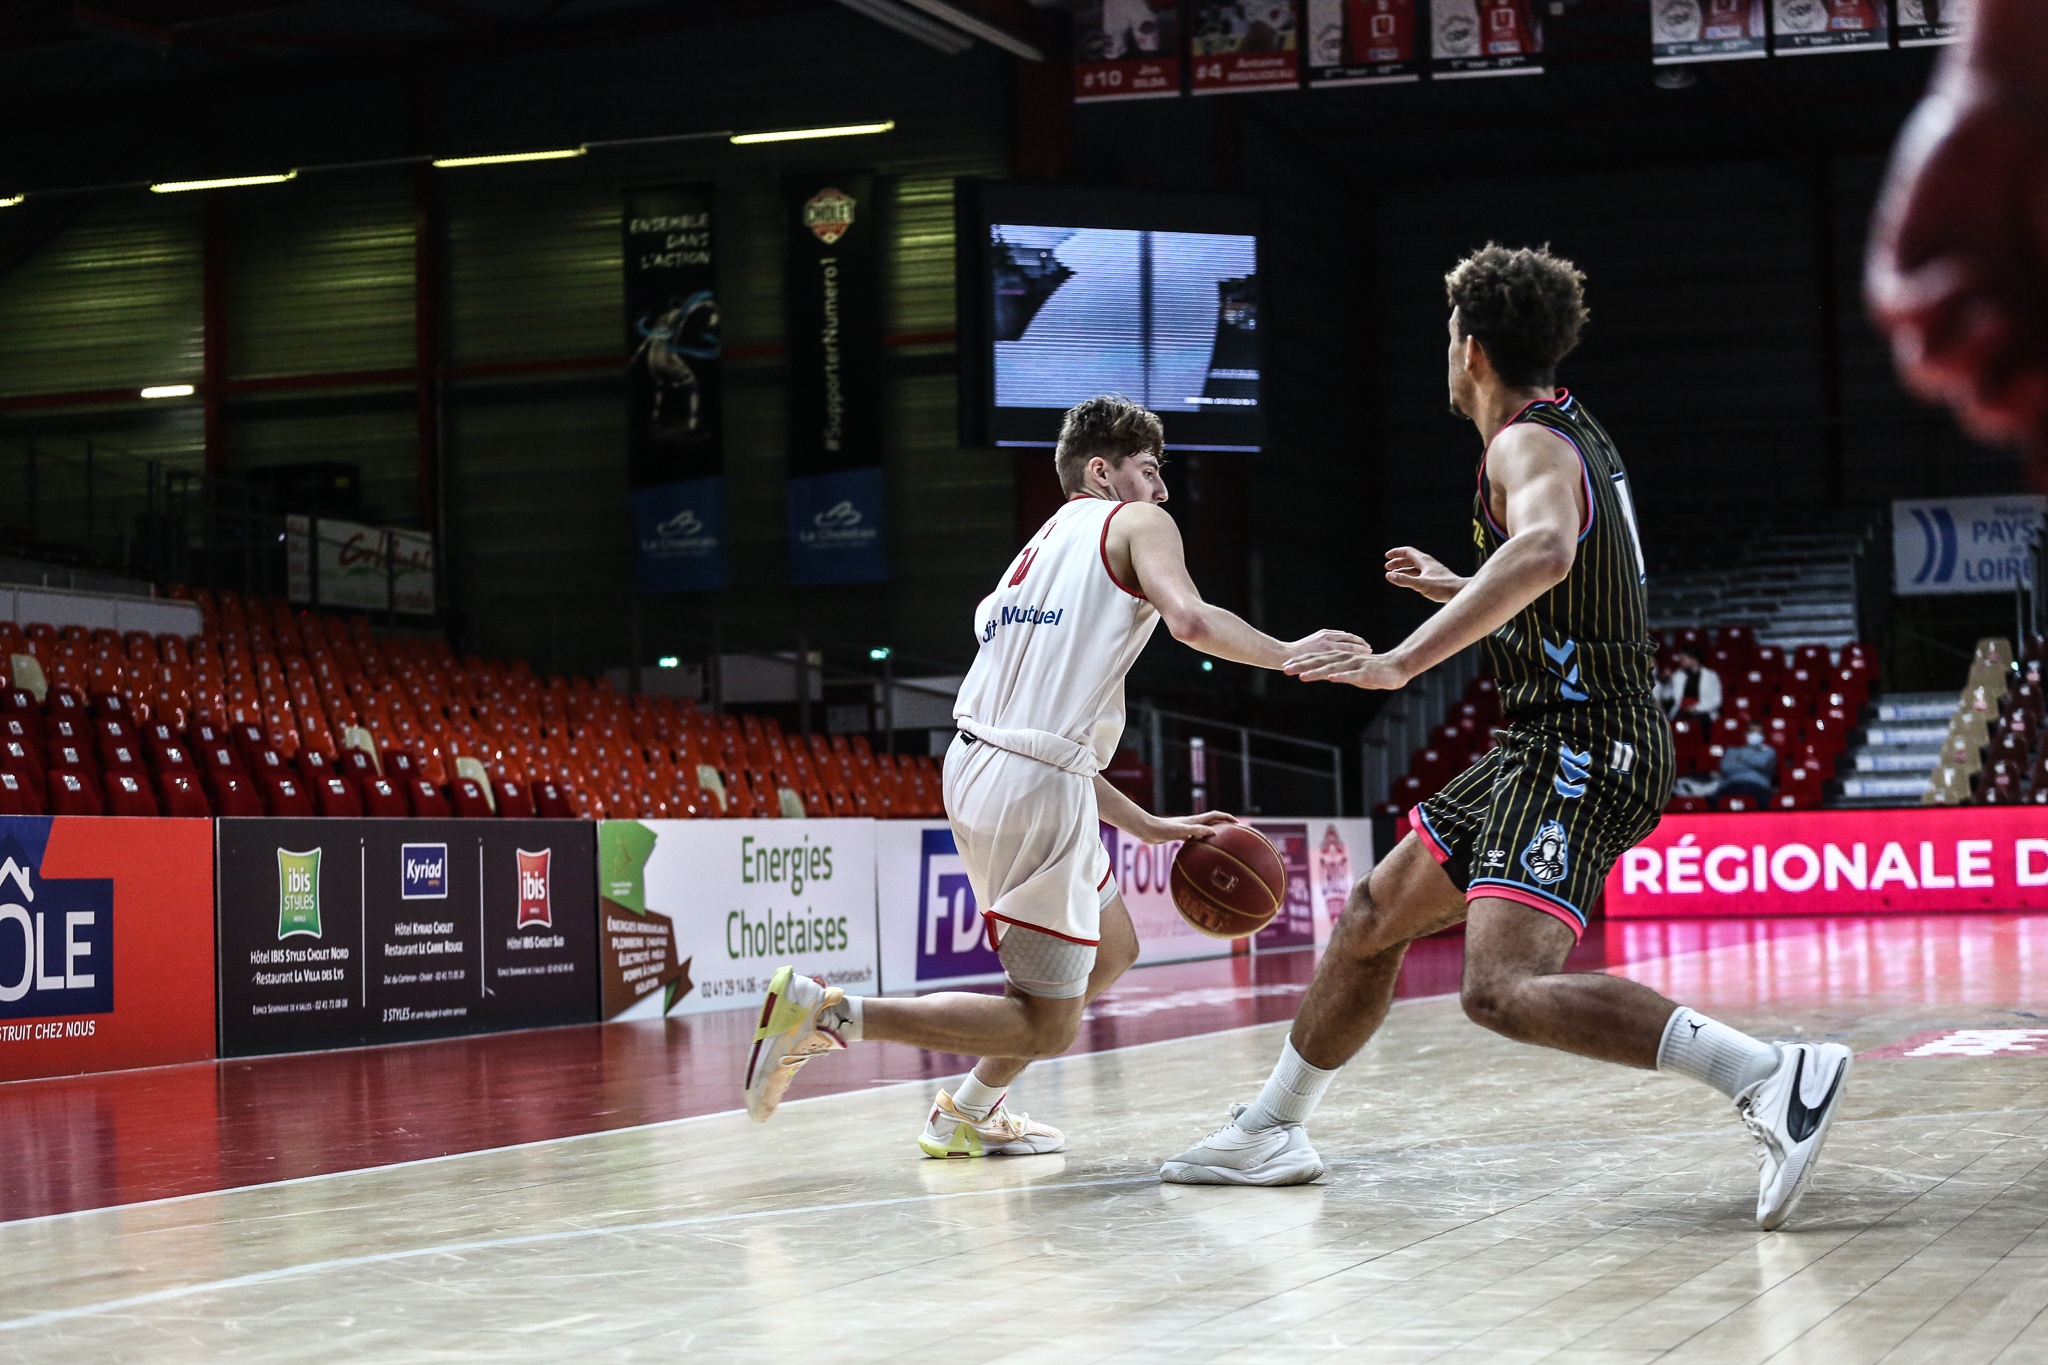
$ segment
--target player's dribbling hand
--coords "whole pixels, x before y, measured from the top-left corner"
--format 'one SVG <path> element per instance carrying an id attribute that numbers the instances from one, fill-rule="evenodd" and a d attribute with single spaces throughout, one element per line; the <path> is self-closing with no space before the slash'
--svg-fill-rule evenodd
<path id="1" fill-rule="evenodd" d="M 1169 817 L 1157 819 L 1155 828 L 1145 840 L 1149 845 L 1176 841 L 1203 841 L 1212 837 L 1217 826 L 1239 823 L 1234 815 L 1219 811 L 1211 811 L 1186 817 Z"/>
<path id="2" fill-rule="evenodd" d="M 1463 587 L 1466 579 L 1449 571 L 1440 561 L 1415 548 L 1403 546 L 1387 551 L 1385 576 L 1389 583 L 1415 591 L 1432 601 L 1447 602 Z"/>
<path id="3" fill-rule="evenodd" d="M 1297 657 L 1287 661 L 1282 670 L 1305 681 L 1334 681 L 1370 690 L 1398 690 L 1410 680 L 1411 673 L 1394 654 L 1374 654 L 1369 647 L 1340 647 Z"/>

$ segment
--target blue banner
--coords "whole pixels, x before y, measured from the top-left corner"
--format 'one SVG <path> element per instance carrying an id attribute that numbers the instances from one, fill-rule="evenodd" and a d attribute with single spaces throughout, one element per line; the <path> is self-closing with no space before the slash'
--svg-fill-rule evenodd
<path id="1" fill-rule="evenodd" d="M 787 496 L 790 548 L 790 583 L 798 585 L 881 582 L 888 579 L 884 470 L 878 466 L 790 479 Z"/>
<path id="2" fill-rule="evenodd" d="M 635 591 L 643 593 L 706 591 L 728 587 L 723 477 L 708 477 L 631 490 L 635 537 Z"/>

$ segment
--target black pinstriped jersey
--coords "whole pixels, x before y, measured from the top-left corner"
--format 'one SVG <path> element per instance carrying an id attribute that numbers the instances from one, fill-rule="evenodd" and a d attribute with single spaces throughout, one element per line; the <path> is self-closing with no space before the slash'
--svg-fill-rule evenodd
<path id="1" fill-rule="evenodd" d="M 1644 562 L 1626 473 L 1611 437 L 1578 400 L 1560 388 L 1556 399 L 1531 402 L 1510 422 L 1539 424 L 1563 436 L 1578 452 L 1585 482 L 1587 513 L 1572 567 L 1566 578 L 1489 636 L 1487 648 L 1504 715 L 1510 720 L 1543 712 L 1592 705 L 1627 703 L 1654 705 L 1654 645 L 1648 630 Z M 1482 566 L 1508 537 L 1491 516 L 1489 488 L 1482 457 L 1474 513 L 1474 538 Z"/>

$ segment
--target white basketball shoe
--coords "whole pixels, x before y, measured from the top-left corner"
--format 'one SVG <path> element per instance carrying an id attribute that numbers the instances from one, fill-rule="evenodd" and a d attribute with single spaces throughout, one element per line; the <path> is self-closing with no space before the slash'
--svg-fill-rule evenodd
<path id="1" fill-rule="evenodd" d="M 1027 1113 L 1011 1113 L 1000 1100 L 985 1119 L 975 1120 L 958 1110 L 948 1092 L 940 1090 L 918 1143 L 926 1157 L 946 1159 L 994 1156 L 1037 1155 L 1058 1152 L 1066 1146 L 1061 1131 L 1031 1119 Z"/>
<path id="2" fill-rule="evenodd" d="M 819 1012 L 843 1001 L 844 991 L 813 978 L 798 976 L 790 965 L 777 969 L 768 988 L 747 1059 L 743 1083 L 747 1113 L 755 1122 L 765 1122 L 775 1111 L 798 1069 L 818 1054 L 847 1046 L 839 1034 L 818 1024 Z"/>
<path id="3" fill-rule="evenodd" d="M 1798 1206 L 1843 1095 L 1852 1062 L 1852 1051 L 1840 1044 L 1780 1043 L 1781 1061 L 1772 1075 L 1744 1090 L 1734 1101 L 1738 1113 L 1755 1138 L 1761 1176 L 1756 1219 L 1762 1229 L 1773 1232 L 1786 1222 Z"/>
<path id="4" fill-rule="evenodd" d="M 1193 1147 L 1162 1164 L 1159 1177 L 1165 1183 L 1277 1186 L 1311 1183 L 1323 1176 L 1325 1167 L 1300 1125 L 1285 1125 L 1250 1132 L 1238 1126 L 1238 1119 L 1250 1106 L 1233 1103 L 1229 1121 Z"/>

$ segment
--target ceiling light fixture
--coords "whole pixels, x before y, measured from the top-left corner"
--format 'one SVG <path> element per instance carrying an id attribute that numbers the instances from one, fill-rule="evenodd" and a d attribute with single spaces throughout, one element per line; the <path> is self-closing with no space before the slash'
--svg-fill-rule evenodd
<path id="1" fill-rule="evenodd" d="M 0 198 L 0 208 L 6 208 L 20 205 L 26 198 L 26 194 L 16 194 L 10 197 Z"/>
<path id="2" fill-rule="evenodd" d="M 149 188 L 152 193 L 165 194 L 271 184 L 285 183 L 296 179 L 299 172 L 295 169 L 284 173 L 185 181 L 160 182 L 151 184 Z"/>
<path id="3" fill-rule="evenodd" d="M 881 122 L 827 127 L 735 134 L 729 139 L 733 145 L 745 145 L 880 134 L 891 131 L 897 126 L 892 118 Z"/>
<path id="4" fill-rule="evenodd" d="M 189 397 L 195 393 L 195 387 L 189 383 L 146 387 L 140 389 L 140 397 L 144 399 L 160 399 Z"/>
<path id="5" fill-rule="evenodd" d="M 443 169 L 560 160 L 579 158 L 586 154 L 586 148 L 580 147 L 545 151 L 456 157 L 436 158 L 431 163 L 434 167 Z"/>

